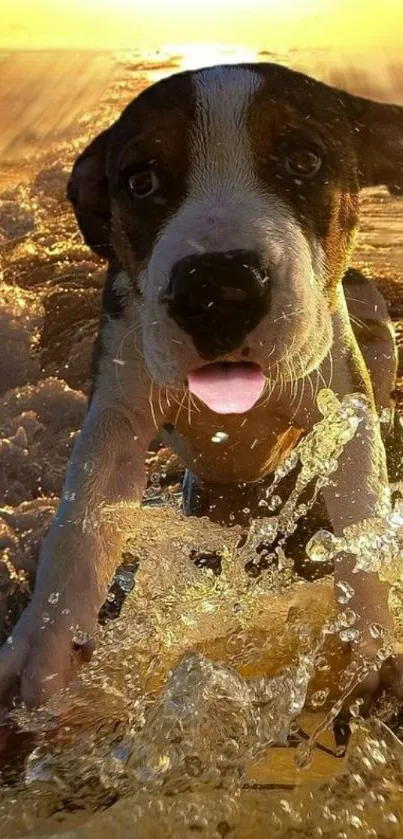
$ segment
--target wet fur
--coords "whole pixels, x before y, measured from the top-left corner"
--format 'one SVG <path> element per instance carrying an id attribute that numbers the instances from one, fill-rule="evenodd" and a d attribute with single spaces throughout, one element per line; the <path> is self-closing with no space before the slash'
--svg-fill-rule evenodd
<path id="1" fill-rule="evenodd" d="M 0 655 L 0 681 L 3 699 L 17 679 L 23 700 L 34 705 L 65 684 L 72 672 L 71 640 L 78 628 L 91 635 L 113 571 L 120 559 L 125 534 L 119 516 L 103 518 L 105 507 L 118 504 L 122 510 L 140 503 L 145 483 L 144 461 L 150 439 L 162 429 L 200 485 L 218 486 L 216 491 L 265 478 L 319 417 L 315 399 L 320 386 L 331 386 L 340 397 L 356 391 L 366 394 L 373 411 L 341 457 L 335 483 L 326 488 L 323 499 L 333 530 L 340 535 L 346 526 L 377 513 L 386 476 L 385 453 L 378 424 L 378 411 L 390 405 L 396 370 L 396 351 L 385 302 L 374 284 L 353 272 L 346 273 L 358 221 L 359 188 L 376 184 L 403 185 L 402 109 L 353 97 L 274 64 L 214 68 L 170 77 L 142 93 L 110 128 L 92 142 L 75 163 L 68 191 L 86 242 L 109 263 L 91 399 L 85 423 L 71 459 L 59 511 L 43 545 L 34 596 Z M 271 281 L 271 306 L 260 322 L 225 359 L 234 362 L 247 358 L 261 365 L 268 383 L 260 402 L 243 418 L 217 415 L 191 398 L 186 385 L 187 373 L 204 363 L 189 335 L 172 320 L 163 302 L 172 267 L 186 255 L 246 248 L 258 253 Z M 356 591 L 355 606 L 366 652 L 374 653 L 367 631 L 370 622 L 388 622 L 387 590 L 377 581 L 355 574 L 348 554 L 336 565 L 335 580 L 353 579 Z M 281 158 L 285 131 L 288 143 L 317 141 L 324 145 L 325 166 L 316 181 L 305 185 L 287 174 Z M 161 177 L 161 191 L 147 203 L 133 201 L 127 191 L 127 166 L 153 160 Z M 218 457 L 212 437 L 218 426 L 229 435 Z M 372 695 L 380 683 L 375 673 L 367 689 Z M 60 592 L 58 605 L 49 605 L 49 592 Z M 42 619 L 44 607 L 51 617 L 45 628 Z M 399 686 L 401 661 L 396 663 Z"/>

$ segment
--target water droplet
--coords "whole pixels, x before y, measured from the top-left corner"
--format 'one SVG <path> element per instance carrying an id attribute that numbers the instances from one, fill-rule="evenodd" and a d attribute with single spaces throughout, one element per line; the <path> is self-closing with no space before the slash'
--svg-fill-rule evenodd
<path id="1" fill-rule="evenodd" d="M 369 405 L 369 401 L 366 395 L 359 393 L 354 394 L 349 394 L 345 401 L 348 406 L 350 405 L 356 410 L 364 412 L 368 409 Z"/>
<path id="2" fill-rule="evenodd" d="M 353 717 L 356 721 L 361 717 L 361 707 L 363 703 L 363 701 L 361 697 L 359 697 L 349 706 L 349 710 L 352 718 Z"/>
<path id="3" fill-rule="evenodd" d="M 337 601 L 342 605 L 344 605 L 350 601 L 354 595 L 355 591 L 349 583 L 345 581 L 336 581 L 336 589 L 338 589 L 337 597 Z"/>
<path id="4" fill-rule="evenodd" d="M 353 814 L 351 815 L 350 815 L 349 819 L 351 826 L 357 829 L 361 829 L 363 826 L 363 822 L 357 815 Z"/>
<path id="5" fill-rule="evenodd" d="M 228 440 L 229 435 L 226 432 L 218 431 L 217 430 L 211 439 L 213 443 L 222 443 Z"/>
<path id="6" fill-rule="evenodd" d="M 127 594 L 131 592 L 134 586 L 134 577 L 133 572 L 128 569 L 121 568 L 116 575 L 116 580 L 121 590 Z"/>
<path id="7" fill-rule="evenodd" d="M 371 750 L 371 757 L 375 764 L 380 765 L 378 766 L 383 766 L 387 764 L 387 757 L 375 743 Z"/>
<path id="8" fill-rule="evenodd" d="M 329 695 L 329 689 L 328 688 L 319 690 L 314 693 L 311 698 L 311 703 L 313 707 L 319 707 L 325 703 Z"/>
<path id="9" fill-rule="evenodd" d="M 327 660 L 324 656 L 321 655 L 316 658 L 315 665 L 317 669 L 318 670 L 322 672 L 327 671 L 330 669 L 330 665 Z"/>
<path id="10" fill-rule="evenodd" d="M 341 626 L 348 627 L 354 626 L 357 619 L 356 613 L 352 609 L 348 609 L 338 615 Z"/>
<path id="11" fill-rule="evenodd" d="M 63 495 L 64 500 L 71 502 L 75 500 L 76 496 L 76 493 L 72 491 L 66 490 Z"/>
<path id="12" fill-rule="evenodd" d="M 323 815 L 326 820 L 331 821 L 335 821 L 336 819 L 336 814 L 332 811 L 328 805 L 325 805 L 323 809 Z"/>
<path id="13" fill-rule="evenodd" d="M 296 750 L 295 755 L 295 762 L 296 766 L 300 769 L 304 769 L 308 768 L 311 764 L 313 759 L 313 744 L 308 741 L 299 744 Z"/>
<path id="14" fill-rule="evenodd" d="M 381 625 L 377 623 L 374 623 L 369 626 L 369 631 L 371 635 L 375 640 L 379 640 L 383 638 L 385 634 L 385 628 Z"/>
<path id="15" fill-rule="evenodd" d="M 350 628 L 346 629 L 342 629 L 339 633 L 340 640 L 343 642 L 351 642 L 356 641 L 360 638 L 360 633 L 358 629 Z"/>
<path id="16" fill-rule="evenodd" d="M 52 605 L 57 605 L 58 601 L 59 603 L 60 593 L 58 592 L 52 592 L 51 594 L 50 592 L 48 599 L 48 603 Z"/>
<path id="17" fill-rule="evenodd" d="M 390 812 L 384 815 L 384 819 L 390 823 L 393 824 L 399 824 L 399 820 L 397 816 L 394 813 Z"/>
<path id="18" fill-rule="evenodd" d="M 78 646 L 82 646 L 86 644 L 91 639 L 91 635 L 89 633 L 82 631 L 78 626 L 72 629 L 74 633 L 72 638 L 73 644 L 76 644 Z"/>
<path id="19" fill-rule="evenodd" d="M 342 545 L 344 541 L 337 538 L 331 533 L 325 530 L 319 530 L 309 541 L 306 546 L 306 551 L 307 555 L 312 562 L 323 562 L 331 560 L 342 548 Z"/>
<path id="20" fill-rule="evenodd" d="M 275 495 L 269 500 L 268 505 L 269 509 L 272 511 L 279 507 L 282 503 L 282 499 L 279 495 Z"/>

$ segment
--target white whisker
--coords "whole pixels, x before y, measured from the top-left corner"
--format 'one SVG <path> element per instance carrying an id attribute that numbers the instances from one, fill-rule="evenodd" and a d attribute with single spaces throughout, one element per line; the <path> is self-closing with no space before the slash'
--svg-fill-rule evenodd
<path id="1" fill-rule="evenodd" d="M 153 401 L 153 387 L 154 383 L 152 379 L 151 382 L 149 393 L 149 403 L 152 417 L 156 430 L 160 430 L 159 429 L 156 419 Z"/>
<path id="2" fill-rule="evenodd" d="M 176 425 L 181 411 L 183 409 L 187 394 L 187 388 L 184 393 L 183 397 L 179 405 L 179 407 L 175 418 L 174 425 Z"/>

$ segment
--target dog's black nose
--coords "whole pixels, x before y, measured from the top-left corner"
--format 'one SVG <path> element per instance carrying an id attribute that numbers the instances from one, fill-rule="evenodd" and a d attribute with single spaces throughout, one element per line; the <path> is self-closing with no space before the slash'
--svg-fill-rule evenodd
<path id="1" fill-rule="evenodd" d="M 233 251 L 187 256 L 175 264 L 172 270 L 167 294 L 164 299 L 168 306 L 169 314 L 183 330 L 190 334 L 197 350 L 204 359 L 212 360 L 237 348 L 248 334 L 259 322 L 268 309 L 270 286 L 269 279 L 256 253 L 244 250 Z"/>

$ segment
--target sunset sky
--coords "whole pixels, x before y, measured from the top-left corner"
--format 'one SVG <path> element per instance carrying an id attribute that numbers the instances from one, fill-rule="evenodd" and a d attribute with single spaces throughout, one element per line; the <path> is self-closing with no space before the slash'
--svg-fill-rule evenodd
<path id="1" fill-rule="evenodd" d="M 5 0 L 0 11 L 0 48 L 48 48 L 151 49 L 169 43 L 209 42 L 263 47 L 273 50 L 286 47 L 334 46 L 356 49 L 372 46 L 395 49 L 400 48 L 403 36 L 403 0 L 199 0 L 96 0 Z"/>

